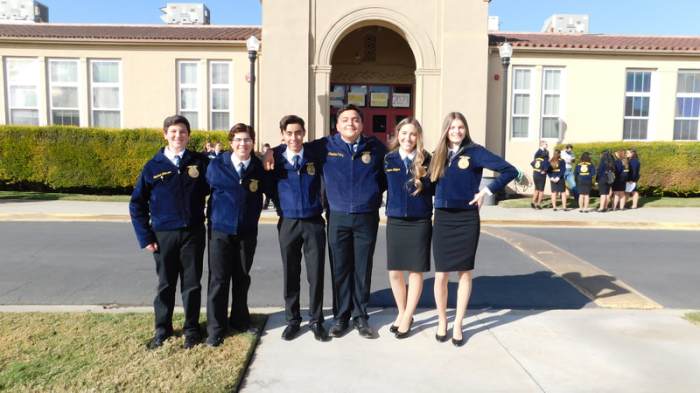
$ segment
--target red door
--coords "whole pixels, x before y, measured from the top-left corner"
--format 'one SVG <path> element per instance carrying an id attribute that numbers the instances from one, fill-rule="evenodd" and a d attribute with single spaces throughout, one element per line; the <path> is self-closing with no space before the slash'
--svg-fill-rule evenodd
<path id="1" fill-rule="evenodd" d="M 335 128 L 337 120 L 336 115 L 338 108 L 349 103 L 357 106 L 362 110 L 364 127 L 364 134 L 368 136 L 374 136 L 387 144 L 394 132 L 395 125 L 404 118 L 413 115 L 412 102 L 412 85 L 365 85 L 343 84 L 332 84 L 330 96 L 331 110 L 331 134 L 338 132 Z"/>

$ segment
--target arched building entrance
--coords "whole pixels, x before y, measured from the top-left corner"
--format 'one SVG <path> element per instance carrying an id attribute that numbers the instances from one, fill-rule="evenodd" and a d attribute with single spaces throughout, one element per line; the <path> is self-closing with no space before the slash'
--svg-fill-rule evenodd
<path id="1" fill-rule="evenodd" d="M 364 102 L 366 134 L 377 135 L 386 140 L 397 117 L 412 114 L 424 125 L 426 148 L 432 149 L 439 138 L 441 119 L 447 111 L 462 110 L 469 120 L 470 130 L 476 141 L 485 141 L 489 45 L 487 29 L 488 0 L 358 0 L 351 2 L 338 2 L 334 0 L 277 0 L 262 2 L 263 12 L 262 43 L 260 62 L 259 126 L 261 138 L 266 141 L 279 140 L 278 122 L 282 116 L 292 113 L 305 117 L 308 124 L 307 138 L 312 139 L 331 133 L 334 125 L 333 108 L 343 102 Z"/>
<path id="2" fill-rule="evenodd" d="M 336 110 L 344 104 L 353 104 L 361 108 L 364 115 L 364 134 L 370 136 L 374 136 L 387 143 L 391 137 L 395 125 L 404 118 L 414 114 L 415 102 L 415 74 L 416 64 L 414 56 L 405 38 L 392 29 L 379 25 L 371 25 L 358 28 L 350 32 L 339 42 L 332 54 L 329 93 L 329 131 L 335 133 Z"/>

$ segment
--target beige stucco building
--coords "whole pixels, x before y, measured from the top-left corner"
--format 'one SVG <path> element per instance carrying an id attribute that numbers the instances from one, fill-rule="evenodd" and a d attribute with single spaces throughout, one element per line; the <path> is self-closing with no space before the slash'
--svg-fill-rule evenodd
<path id="1" fill-rule="evenodd" d="M 499 154 L 505 129 L 506 158 L 528 174 L 531 157 L 541 139 L 557 142 L 697 140 L 700 117 L 700 37 L 645 37 L 580 34 L 488 32 L 488 0 L 395 0 L 340 2 L 328 0 L 279 0 L 262 2 L 262 27 L 212 26 L 121 26 L 37 24 L 23 25 L 0 25 L 0 89 L 0 123 L 18 123 L 124 127 L 157 127 L 165 116 L 178 112 L 190 117 L 200 129 L 226 129 L 236 122 L 249 122 L 249 63 L 245 40 L 253 34 L 262 39 L 258 60 L 255 122 L 259 144 L 279 142 L 278 120 L 285 114 L 295 113 L 307 119 L 310 139 L 333 132 L 335 109 L 345 103 L 355 103 L 364 109 L 366 133 L 388 141 L 394 124 L 404 116 L 415 115 L 424 125 L 428 148 L 433 148 L 439 136 L 443 114 L 455 110 L 466 114 L 473 139 Z M 504 72 L 497 49 L 505 40 L 514 45 L 504 95 Z M 506 125 L 501 121 L 504 98 L 506 105 Z"/>

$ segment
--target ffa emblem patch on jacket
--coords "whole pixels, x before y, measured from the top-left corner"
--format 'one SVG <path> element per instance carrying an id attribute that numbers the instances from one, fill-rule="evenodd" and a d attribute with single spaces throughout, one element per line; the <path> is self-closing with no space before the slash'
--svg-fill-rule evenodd
<path id="1" fill-rule="evenodd" d="M 581 168 L 580 172 L 583 174 L 587 174 L 589 172 L 588 165 L 581 165 L 580 170 Z"/>
<path id="2" fill-rule="evenodd" d="M 369 152 L 366 152 L 362 153 L 361 159 L 363 163 L 368 164 L 371 162 L 371 155 Z"/>
<path id="3" fill-rule="evenodd" d="M 258 186 L 259 181 L 255 179 L 251 179 L 249 184 L 249 188 L 250 192 L 257 192 L 259 185 Z"/>
<path id="4" fill-rule="evenodd" d="M 188 168 L 188 175 L 192 178 L 198 178 L 200 174 L 198 170 L 197 165 L 189 165 Z"/>
<path id="5" fill-rule="evenodd" d="M 469 166 L 470 165 L 469 158 L 468 156 L 461 156 L 459 159 L 457 164 L 460 169 L 467 169 Z"/>
<path id="6" fill-rule="evenodd" d="M 306 171 L 308 175 L 313 176 L 316 174 L 314 163 L 310 162 L 306 164 Z"/>

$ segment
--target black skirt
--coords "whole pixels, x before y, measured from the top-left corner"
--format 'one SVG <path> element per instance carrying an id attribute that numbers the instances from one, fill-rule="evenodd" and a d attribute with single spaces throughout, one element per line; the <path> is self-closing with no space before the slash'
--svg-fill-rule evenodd
<path id="1" fill-rule="evenodd" d="M 555 192 L 560 193 L 565 191 L 565 180 L 562 176 L 562 178 L 560 178 L 558 182 L 552 182 L 550 178 L 550 184 L 551 192 Z"/>
<path id="2" fill-rule="evenodd" d="M 547 176 L 538 172 L 534 172 L 533 175 L 533 180 L 536 192 L 537 191 L 544 191 Z"/>
<path id="3" fill-rule="evenodd" d="M 577 183 L 576 187 L 579 194 L 585 195 L 589 195 L 591 191 L 592 187 L 592 181 L 590 180 L 579 180 Z"/>
<path id="4" fill-rule="evenodd" d="M 608 195 L 610 191 L 610 185 L 605 181 L 605 177 L 604 177 L 600 179 L 599 178 L 598 185 L 599 195 Z"/>
<path id="5" fill-rule="evenodd" d="M 387 244 L 387 269 L 392 270 L 416 272 L 426 272 L 430 271 L 430 250 L 432 230 L 432 223 L 430 218 L 402 218 L 388 217 L 386 230 Z"/>
<path id="6" fill-rule="evenodd" d="M 473 270 L 480 233 L 480 219 L 478 209 L 467 210 L 455 209 L 435 209 L 435 220 L 433 228 L 433 254 L 435 261 L 435 268 L 436 272 L 466 271 Z"/>

